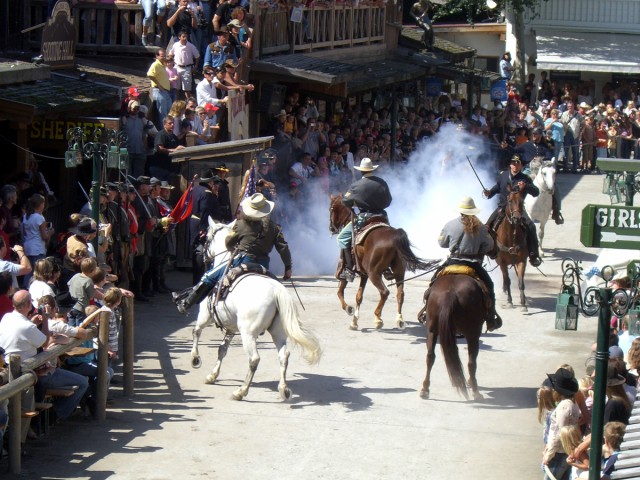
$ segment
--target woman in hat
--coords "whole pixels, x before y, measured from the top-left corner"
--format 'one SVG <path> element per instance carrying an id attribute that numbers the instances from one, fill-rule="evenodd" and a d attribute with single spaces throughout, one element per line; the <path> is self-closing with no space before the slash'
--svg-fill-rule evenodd
<path id="1" fill-rule="evenodd" d="M 235 254 L 229 268 L 245 264 L 256 263 L 267 269 L 269 268 L 269 253 L 275 247 L 285 266 L 283 281 L 291 278 L 292 271 L 290 251 L 284 237 L 281 227 L 268 218 L 274 207 L 274 202 L 268 201 L 261 193 L 256 193 L 241 202 L 242 216 L 238 219 L 233 227 L 232 232 L 226 239 L 226 248 Z M 197 285 L 182 292 L 174 292 L 173 297 L 180 312 L 185 313 L 193 305 L 201 302 L 213 289 L 227 271 L 227 264 L 222 263 L 205 274 Z"/>
<path id="2" fill-rule="evenodd" d="M 578 425 L 580 414 L 579 406 L 575 401 L 575 395 L 579 387 L 578 383 L 571 371 L 560 367 L 555 373 L 547 375 L 553 394 L 556 406 L 551 415 L 549 433 L 543 452 L 543 466 L 558 480 L 568 480 L 570 475 L 570 467 L 566 460 L 568 456 L 564 451 L 561 444 L 560 431 L 563 426 Z M 545 479 L 551 478 L 545 475 Z"/>
<path id="3" fill-rule="evenodd" d="M 472 197 L 467 197 L 462 200 L 457 209 L 460 215 L 447 223 L 443 228 L 438 239 L 439 245 L 443 248 L 448 248 L 450 252 L 448 260 L 442 265 L 441 269 L 449 265 L 461 264 L 472 267 L 477 275 L 483 282 L 489 291 L 491 298 L 491 304 L 487 318 L 487 327 L 489 331 L 502 327 L 502 320 L 495 310 L 495 295 L 493 282 L 487 272 L 482 266 L 484 256 L 494 250 L 495 242 L 489 233 L 487 226 L 480 221 L 476 215 L 480 212 Z M 437 273 L 431 277 L 437 279 Z"/>
<path id="4" fill-rule="evenodd" d="M 624 386 L 626 382 L 625 377 L 619 374 L 616 365 L 616 359 L 609 359 L 607 374 L 607 378 L 606 397 L 607 397 L 604 414 L 604 422 L 618 421 L 628 425 L 633 404 L 626 392 Z"/>

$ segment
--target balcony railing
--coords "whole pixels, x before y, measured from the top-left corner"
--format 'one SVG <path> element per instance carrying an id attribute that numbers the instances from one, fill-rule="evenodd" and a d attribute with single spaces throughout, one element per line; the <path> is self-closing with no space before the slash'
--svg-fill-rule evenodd
<path id="1" fill-rule="evenodd" d="M 117 4 L 83 3 L 79 2 L 71 11 L 76 27 L 76 50 L 86 52 L 109 53 L 132 53 L 145 51 L 146 47 L 142 46 L 142 24 L 144 16 L 144 12 L 140 4 Z M 25 0 L 25 7 L 26 23 L 32 26 L 39 25 L 47 20 L 47 0 Z M 28 40 L 31 48 L 38 48 L 41 42 L 42 29 L 35 29 L 28 33 Z M 164 38 L 168 41 L 166 34 L 166 24 L 161 27 Z M 152 26 L 150 33 L 155 33 Z"/>
<path id="2" fill-rule="evenodd" d="M 259 35 L 260 46 L 258 55 L 267 55 L 277 53 L 291 53 L 322 49 L 340 48 L 377 43 L 384 43 L 385 31 L 385 7 L 377 4 L 373 5 L 360 4 L 356 6 L 337 3 L 311 7 L 303 9 L 302 22 L 296 23 L 291 21 L 291 9 L 265 10 L 258 11 L 259 21 L 255 34 Z"/>
<path id="3" fill-rule="evenodd" d="M 302 21 L 298 24 L 291 21 L 291 8 L 282 8 L 277 10 L 258 8 L 256 14 L 257 18 L 254 37 L 259 45 L 255 52 L 255 56 L 283 53 L 292 53 L 322 49 L 345 48 L 361 45 L 384 44 L 386 31 L 385 12 L 386 7 L 382 2 L 361 1 L 357 6 L 335 2 L 320 3 L 303 9 Z M 146 50 L 141 41 L 144 12 L 140 4 L 108 4 L 79 2 L 72 10 L 76 31 L 76 49 L 80 52 L 108 53 L 112 54 L 142 52 Z M 25 25 L 36 26 L 47 20 L 47 0 L 24 0 Z M 35 49 L 39 48 L 43 29 L 34 29 L 27 33 L 29 46 Z M 164 23 L 160 28 L 165 44 L 169 41 Z M 156 33 L 151 27 L 150 34 Z"/>

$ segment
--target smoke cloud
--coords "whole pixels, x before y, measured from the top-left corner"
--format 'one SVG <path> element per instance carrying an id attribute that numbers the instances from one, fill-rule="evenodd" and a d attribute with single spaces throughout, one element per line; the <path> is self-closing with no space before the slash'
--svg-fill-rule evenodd
<path id="1" fill-rule="evenodd" d="M 457 207 L 464 197 L 471 196 L 481 210 L 479 218 L 485 222 L 495 207 L 495 199 L 487 200 L 482 197 L 482 189 L 467 160 L 467 155 L 487 189 L 495 184 L 494 162 L 482 138 L 457 129 L 455 125 L 445 124 L 437 135 L 426 141 L 414 152 L 406 165 L 399 164 L 392 168 L 379 168 L 375 173 L 388 182 L 394 200 L 388 210 L 391 225 L 406 231 L 417 256 L 427 259 L 444 259 L 448 254 L 447 250 L 440 248 L 436 240 L 444 224 L 458 215 Z M 288 199 L 285 192 L 280 192 L 279 209 L 285 209 L 292 222 L 284 226 L 284 232 L 292 253 L 294 275 L 332 275 L 335 271 L 339 256 L 336 238 L 329 235 L 329 197 L 321 189 L 318 183 L 310 180 L 307 191 L 307 201 L 303 211 Z M 276 252 L 272 256 L 271 268 L 277 274 L 282 274 L 283 266 Z"/>

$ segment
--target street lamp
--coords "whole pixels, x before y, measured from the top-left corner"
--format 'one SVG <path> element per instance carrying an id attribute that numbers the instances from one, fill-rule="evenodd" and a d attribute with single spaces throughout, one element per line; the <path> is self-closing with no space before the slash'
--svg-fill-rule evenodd
<path id="1" fill-rule="evenodd" d="M 105 129 L 104 133 L 108 139 L 106 143 L 100 141 L 103 136 L 103 130 L 97 127 L 93 130 L 92 135 L 88 135 L 82 127 L 68 129 L 67 136 L 69 148 L 65 154 L 65 167 L 72 168 L 83 163 L 83 157 L 93 160 L 91 192 L 91 215 L 94 221 L 99 225 L 99 205 L 101 173 L 105 161 L 108 168 L 128 168 L 128 154 L 125 148 L 120 147 L 127 142 L 127 138 L 124 132 L 111 129 Z M 98 247 L 97 235 L 93 242 L 96 252 Z M 88 137 L 94 140 L 87 141 Z"/>

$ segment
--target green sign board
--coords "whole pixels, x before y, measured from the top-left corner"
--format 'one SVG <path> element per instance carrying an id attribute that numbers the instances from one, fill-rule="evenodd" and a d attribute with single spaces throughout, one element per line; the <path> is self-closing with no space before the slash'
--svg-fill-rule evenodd
<path id="1" fill-rule="evenodd" d="M 589 204 L 583 209 L 580 233 L 580 242 L 587 247 L 594 247 L 620 249 L 640 249 L 640 207 L 600 205 Z"/>

